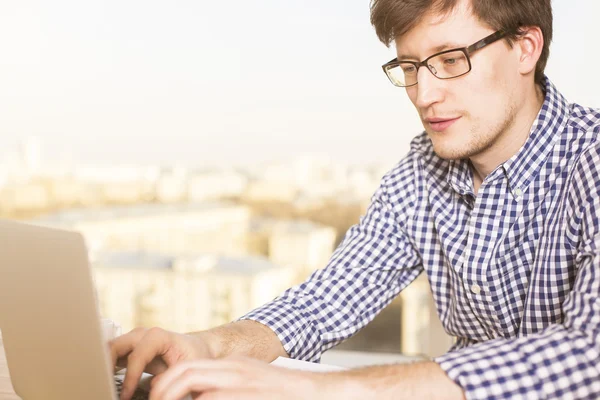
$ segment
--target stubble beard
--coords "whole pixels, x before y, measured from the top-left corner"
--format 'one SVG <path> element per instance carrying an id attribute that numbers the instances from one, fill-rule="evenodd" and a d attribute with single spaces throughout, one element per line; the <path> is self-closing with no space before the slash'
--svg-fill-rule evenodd
<path id="1" fill-rule="evenodd" d="M 446 143 L 435 140 L 435 135 L 440 135 L 440 133 L 435 133 L 427 132 L 432 141 L 434 151 L 440 158 L 448 160 L 454 160 L 467 159 L 483 153 L 487 151 L 495 145 L 498 141 L 514 124 L 516 116 L 516 104 L 510 103 L 507 108 L 503 119 L 494 126 L 485 130 L 479 121 L 473 121 L 466 141 L 460 142 L 453 146 L 447 146 Z M 467 114 L 462 117 L 468 119 L 469 115 Z"/>

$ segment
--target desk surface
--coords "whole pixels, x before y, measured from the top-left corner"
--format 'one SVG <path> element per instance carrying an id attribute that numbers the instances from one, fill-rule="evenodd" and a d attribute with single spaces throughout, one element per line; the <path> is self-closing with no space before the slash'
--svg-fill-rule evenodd
<path id="1" fill-rule="evenodd" d="M 21 400 L 14 392 L 10 379 L 3 346 L 2 342 L 2 338 L 0 336 L 0 400 Z"/>

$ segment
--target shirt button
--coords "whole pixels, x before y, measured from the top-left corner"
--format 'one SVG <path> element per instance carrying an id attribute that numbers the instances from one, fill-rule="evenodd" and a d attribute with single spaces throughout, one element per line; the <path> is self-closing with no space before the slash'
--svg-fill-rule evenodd
<path id="1" fill-rule="evenodd" d="M 481 290 L 481 287 L 476 284 L 475 284 L 471 286 L 471 289 L 472 293 L 476 294 L 480 294 Z"/>
<path id="2" fill-rule="evenodd" d="M 513 193 L 515 197 L 519 198 L 520 197 L 521 197 L 523 193 L 521 189 L 520 188 L 516 188 Z"/>

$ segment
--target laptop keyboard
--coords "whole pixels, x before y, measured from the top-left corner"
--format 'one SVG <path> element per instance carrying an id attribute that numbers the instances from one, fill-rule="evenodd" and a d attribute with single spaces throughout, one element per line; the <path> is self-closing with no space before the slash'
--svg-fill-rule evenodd
<path id="1" fill-rule="evenodd" d="M 132 400 L 148 400 L 149 396 L 149 394 L 145 391 L 139 388 L 133 393 Z M 123 383 L 123 376 L 121 375 L 115 375 L 114 378 L 118 396 L 120 395 Z"/>

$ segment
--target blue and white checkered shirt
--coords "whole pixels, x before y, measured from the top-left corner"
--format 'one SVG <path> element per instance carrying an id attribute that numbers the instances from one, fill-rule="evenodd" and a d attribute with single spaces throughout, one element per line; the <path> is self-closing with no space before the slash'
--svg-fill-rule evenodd
<path id="1" fill-rule="evenodd" d="M 475 197 L 470 169 L 466 161 L 447 161 L 436 156 L 426 135 L 422 134 L 413 140 L 409 154 L 383 178 L 364 217 L 351 228 L 325 268 L 312 274 L 307 281 L 286 291 L 282 296 L 243 317 L 261 322 L 274 330 L 291 358 L 319 361 L 322 352 L 350 337 L 369 322 L 424 270 L 428 277 L 439 317 L 446 331 L 458 339 L 448 354 L 434 359 L 453 381 L 463 388 L 468 399 L 511 398 L 541 399 L 552 398 L 600 399 L 600 111 L 568 103 L 552 84 L 546 79 L 545 100 L 526 142 L 519 152 L 494 170 L 485 180 Z"/>

